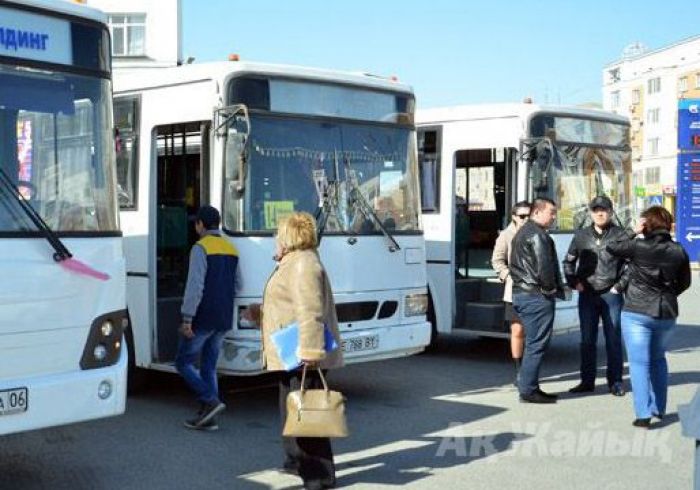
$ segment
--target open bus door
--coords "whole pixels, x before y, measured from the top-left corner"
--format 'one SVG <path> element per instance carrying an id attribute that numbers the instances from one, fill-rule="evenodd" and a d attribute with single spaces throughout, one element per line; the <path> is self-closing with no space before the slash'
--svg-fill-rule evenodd
<path id="1" fill-rule="evenodd" d="M 491 265 L 491 257 L 498 234 L 509 222 L 509 209 L 514 195 L 516 152 L 514 148 L 459 149 L 455 154 L 455 258 L 455 328 L 478 332 L 486 335 L 507 336 L 508 329 L 504 320 L 503 287 Z"/>
<path id="2" fill-rule="evenodd" d="M 156 344 L 156 358 L 158 362 L 173 362 L 177 351 L 178 327 L 181 321 L 180 312 L 188 271 L 190 249 L 200 239 L 193 228 L 199 206 L 209 203 L 209 139 L 211 123 L 207 121 L 191 122 L 159 126 L 154 129 L 155 185 L 155 212 L 151 229 L 155 231 L 155 244 Z"/>

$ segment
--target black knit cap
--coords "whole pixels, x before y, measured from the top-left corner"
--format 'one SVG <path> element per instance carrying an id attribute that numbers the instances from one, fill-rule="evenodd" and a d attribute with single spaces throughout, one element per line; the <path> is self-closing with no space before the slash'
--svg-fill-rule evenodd
<path id="1" fill-rule="evenodd" d="M 212 206 L 208 205 L 204 205 L 199 208 L 196 219 L 202 223 L 206 229 L 211 230 L 218 229 L 221 221 L 220 214 L 218 210 Z"/>

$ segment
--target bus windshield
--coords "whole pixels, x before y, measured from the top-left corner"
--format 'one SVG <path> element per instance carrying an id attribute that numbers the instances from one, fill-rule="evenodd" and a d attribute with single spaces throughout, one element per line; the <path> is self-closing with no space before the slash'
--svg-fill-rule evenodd
<path id="1" fill-rule="evenodd" d="M 358 189 L 386 230 L 395 233 L 419 231 L 419 200 L 414 130 L 409 122 L 412 112 L 404 98 L 400 103 L 395 95 L 323 85 L 317 92 L 317 102 L 307 94 L 307 84 L 293 82 L 276 84 L 272 81 L 257 92 L 268 90 L 266 97 L 252 97 L 255 88 L 244 84 L 245 92 L 234 98 L 233 103 L 247 102 L 250 109 L 251 132 L 247 148 L 247 169 L 244 193 L 238 201 L 226 185 L 224 223 L 226 229 L 236 232 L 269 232 L 276 229 L 279 218 L 293 211 L 316 213 L 324 181 L 335 188 L 325 233 L 371 234 L 382 233 L 374 220 L 362 213 L 351 190 Z M 306 115 L 298 114 L 303 106 L 308 110 Z M 274 95 L 282 91 L 286 97 Z M 234 159 L 236 155 L 227 155 L 227 159 Z"/>
<path id="2" fill-rule="evenodd" d="M 546 138 L 554 144 L 549 152 L 550 158 L 534 158 L 530 172 L 534 197 L 549 197 L 558 204 L 558 217 L 554 229 L 561 231 L 570 231 L 588 225 L 590 221 L 587 205 L 593 197 L 600 195 L 608 196 L 614 202 L 615 222 L 622 226 L 628 226 L 632 217 L 631 152 L 628 143 L 628 126 L 621 123 L 553 116 L 539 115 L 532 118 L 529 135 L 535 139 Z"/>
<path id="3" fill-rule="evenodd" d="M 117 216 L 114 177 L 112 162 L 114 147 L 111 129 L 111 88 L 109 80 L 46 70 L 40 70 L 0 64 L 0 86 L 4 87 L 0 94 L 0 166 L 22 196 L 55 232 L 97 232 L 117 230 Z M 31 232 L 37 230 L 19 206 L 17 194 L 5 188 L 0 191 L 0 232 Z"/>

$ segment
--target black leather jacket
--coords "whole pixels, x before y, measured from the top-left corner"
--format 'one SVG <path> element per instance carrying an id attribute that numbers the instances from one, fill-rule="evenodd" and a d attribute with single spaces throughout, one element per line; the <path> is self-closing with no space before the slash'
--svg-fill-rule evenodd
<path id="1" fill-rule="evenodd" d="M 657 230 L 645 235 L 644 239 L 630 239 L 626 237 L 607 245 L 607 250 L 613 254 L 629 261 L 628 270 L 629 282 L 625 295 L 624 310 L 662 319 L 674 318 L 678 316 L 677 296 L 690 287 L 691 281 L 689 258 L 682 246 L 672 240 L 670 233 L 664 230 Z"/>
<path id="2" fill-rule="evenodd" d="M 524 292 L 538 292 L 550 298 L 555 297 L 564 298 L 564 293 L 559 264 L 553 240 L 545 230 L 532 221 L 528 221 L 518 232 L 513 240 L 509 267 L 513 285 L 513 293 Z"/>
<path id="3" fill-rule="evenodd" d="M 600 294 L 608 291 L 614 286 L 620 293 L 626 289 L 626 278 L 623 274 L 625 259 L 612 254 L 605 248 L 609 243 L 626 239 L 634 236 L 634 232 L 612 224 L 599 235 L 593 225 L 576 231 L 563 263 L 563 271 L 568 285 L 574 289 L 579 281 L 586 291 Z"/>

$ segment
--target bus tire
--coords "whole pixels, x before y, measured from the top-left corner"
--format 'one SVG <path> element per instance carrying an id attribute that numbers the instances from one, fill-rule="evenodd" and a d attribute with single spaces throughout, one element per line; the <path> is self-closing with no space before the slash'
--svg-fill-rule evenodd
<path id="1" fill-rule="evenodd" d="M 433 303 L 432 296 L 429 291 L 429 300 L 428 309 L 426 314 L 427 320 L 431 325 L 431 331 L 430 340 L 428 345 L 425 350 L 427 352 L 433 351 L 435 350 L 439 334 L 437 328 L 437 322 Z"/>
<path id="2" fill-rule="evenodd" d="M 131 395 L 141 392 L 145 389 L 147 378 L 146 379 L 147 371 L 136 366 L 135 353 L 135 348 L 133 334 L 130 319 L 129 320 L 129 324 L 124 333 L 127 345 L 128 361 L 127 386 L 127 394 Z"/>

